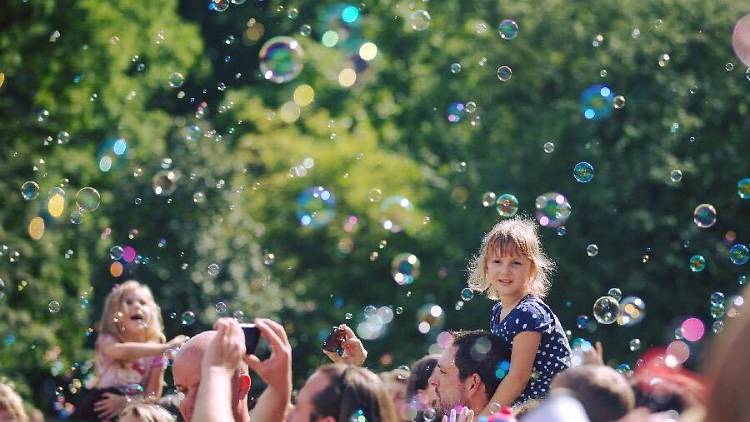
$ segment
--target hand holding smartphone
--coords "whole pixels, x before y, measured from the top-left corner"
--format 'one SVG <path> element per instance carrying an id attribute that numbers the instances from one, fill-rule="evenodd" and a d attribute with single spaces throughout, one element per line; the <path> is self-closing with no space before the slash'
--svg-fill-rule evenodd
<path id="1" fill-rule="evenodd" d="M 242 328 L 245 338 L 246 354 L 254 354 L 258 344 L 260 337 L 260 333 L 258 329 L 255 324 L 249 323 L 241 323 L 240 326 Z"/>
<path id="2" fill-rule="evenodd" d="M 343 353 L 343 343 L 345 339 L 345 331 L 335 325 L 331 330 L 326 338 L 323 343 L 322 349 L 330 352 L 338 354 L 340 357 Z"/>

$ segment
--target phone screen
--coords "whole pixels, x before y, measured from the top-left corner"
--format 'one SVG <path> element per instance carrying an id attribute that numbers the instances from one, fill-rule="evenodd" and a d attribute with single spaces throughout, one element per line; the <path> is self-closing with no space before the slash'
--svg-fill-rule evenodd
<path id="1" fill-rule="evenodd" d="M 251 354 L 255 353 L 260 337 L 260 333 L 258 329 L 255 324 L 247 323 L 240 324 L 240 325 L 244 333 L 245 339 L 246 350 L 246 354 Z"/>

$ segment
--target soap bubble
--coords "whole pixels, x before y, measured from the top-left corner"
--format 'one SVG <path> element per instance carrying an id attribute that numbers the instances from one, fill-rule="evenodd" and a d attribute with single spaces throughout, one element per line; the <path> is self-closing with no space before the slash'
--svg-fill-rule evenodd
<path id="1" fill-rule="evenodd" d="M 506 193 L 499 196 L 496 201 L 496 209 L 498 213 L 501 217 L 511 217 L 515 215 L 518 211 L 519 205 L 518 199 L 513 195 L 509 193 Z"/>
<path id="2" fill-rule="evenodd" d="M 335 199 L 332 193 L 326 188 L 322 186 L 315 186 L 307 189 L 300 194 L 297 199 L 297 206 L 296 215 L 301 224 L 306 227 L 319 228 L 328 224 L 335 217 Z"/>
<path id="3" fill-rule="evenodd" d="M 465 105 L 460 102 L 454 102 L 449 105 L 447 111 L 447 120 L 451 123 L 457 123 L 464 119 L 463 118 L 465 113 Z"/>
<path id="4" fill-rule="evenodd" d="M 609 296 L 603 296 L 596 300 L 593 306 L 593 314 L 598 323 L 605 324 L 613 324 L 617 319 L 620 309 L 618 301 Z"/>
<path id="5" fill-rule="evenodd" d="M 39 186 L 36 182 L 32 181 L 27 181 L 22 184 L 21 189 L 22 196 L 26 200 L 32 200 L 38 197 L 39 191 Z"/>
<path id="6" fill-rule="evenodd" d="M 607 118 L 612 114 L 613 104 L 613 99 L 614 95 L 612 91 L 607 85 L 597 84 L 587 88 L 582 92 L 581 97 L 582 106 L 584 117 L 589 120 L 601 120 Z"/>
<path id="7" fill-rule="evenodd" d="M 168 196 L 172 194 L 176 188 L 176 183 L 179 178 L 179 173 L 169 170 L 163 170 L 155 174 L 152 180 L 153 188 L 156 195 L 163 196 Z"/>
<path id="8" fill-rule="evenodd" d="M 101 200 L 99 192 L 95 188 L 91 187 L 83 187 L 76 195 L 76 202 L 80 210 L 82 210 L 90 212 L 95 210 L 99 207 Z"/>
<path id="9" fill-rule="evenodd" d="M 581 183 L 588 183 L 593 179 L 594 175 L 594 167 L 590 163 L 586 162 L 579 162 L 574 166 L 573 173 L 575 180 Z"/>
<path id="10" fill-rule="evenodd" d="M 641 347 L 641 340 L 636 338 L 635 339 L 631 339 L 629 342 L 629 349 L 632 351 L 638 351 Z"/>
<path id="11" fill-rule="evenodd" d="M 681 171 L 677 169 L 673 170 L 672 170 L 670 174 L 670 178 L 672 182 L 677 183 L 681 181 L 683 175 Z"/>
<path id="12" fill-rule="evenodd" d="M 576 318 L 576 327 L 579 329 L 585 329 L 589 323 L 589 318 L 585 315 L 581 315 Z"/>
<path id="13" fill-rule="evenodd" d="M 712 293 L 710 297 L 710 304 L 715 305 L 723 305 L 725 302 L 725 295 L 721 292 L 716 292 Z"/>
<path id="14" fill-rule="evenodd" d="M 191 325 L 196 322 L 196 317 L 193 311 L 186 311 L 182 313 L 181 317 L 181 321 L 182 325 L 187 325 L 187 326 Z"/>
<path id="15" fill-rule="evenodd" d="M 265 79 L 269 80 L 276 83 L 283 83 L 291 80 L 297 77 L 303 68 L 303 61 L 304 53 L 300 44 L 293 38 L 285 36 L 278 36 L 268 40 L 262 47 L 259 53 L 260 65 L 261 72 Z"/>
<path id="16" fill-rule="evenodd" d="M 730 248 L 729 253 L 730 260 L 736 265 L 743 265 L 750 260 L 750 251 L 746 245 L 742 244 L 735 244 Z"/>
<path id="17" fill-rule="evenodd" d="M 694 255 L 689 259 L 689 264 L 691 271 L 696 272 L 700 272 L 704 270 L 706 266 L 706 262 L 705 258 L 701 255 Z"/>
<path id="18" fill-rule="evenodd" d="M 737 283 L 742 286 L 743 286 L 747 283 L 750 278 L 747 274 L 740 274 L 737 279 Z"/>
<path id="19" fill-rule="evenodd" d="M 619 302 L 622 298 L 622 291 L 618 288 L 615 287 L 608 290 L 607 295 L 612 297 Z"/>
<path id="20" fill-rule="evenodd" d="M 502 38 L 506 40 L 510 40 L 516 38 L 518 34 L 519 30 L 517 23 L 513 20 L 509 19 L 504 19 L 506 20 L 502 20 L 498 26 L 498 32 Z"/>
<path id="21" fill-rule="evenodd" d="M 460 295 L 462 300 L 464 301 L 468 301 L 472 300 L 474 296 L 474 292 L 472 289 L 468 288 L 463 288 L 461 291 Z"/>
<path id="22" fill-rule="evenodd" d="M 459 63 L 452 63 L 450 67 L 451 73 L 452 73 L 456 74 L 461 72 L 462 68 L 461 64 Z"/>
<path id="23" fill-rule="evenodd" d="M 716 223 L 717 217 L 717 213 L 715 208 L 710 204 L 700 204 L 695 208 L 694 213 L 694 221 L 697 226 L 701 228 L 708 228 L 712 226 Z"/>
<path id="24" fill-rule="evenodd" d="M 642 299 L 634 296 L 630 296 L 623 299 L 619 304 L 619 312 L 617 319 L 618 324 L 622 326 L 631 326 L 640 323 L 645 318 L 646 304 Z"/>
<path id="25" fill-rule="evenodd" d="M 426 334 L 432 331 L 439 330 L 443 325 L 445 321 L 445 313 L 440 305 L 432 304 L 423 304 L 417 311 L 417 329 L 421 334 Z"/>
<path id="26" fill-rule="evenodd" d="M 497 68 L 496 73 L 497 77 L 500 81 L 505 82 L 511 79 L 512 75 L 512 70 L 510 67 L 506 65 L 502 65 Z"/>
<path id="27" fill-rule="evenodd" d="M 552 142 L 547 142 L 543 145 L 543 149 L 545 153 L 549 153 L 548 154 L 553 152 L 555 148 L 555 144 Z"/>
<path id="28" fill-rule="evenodd" d="M 414 209 L 412 204 L 407 198 L 400 196 L 391 196 L 382 201 L 380 209 L 382 227 L 393 233 L 400 232 L 412 224 Z"/>
<path id="29" fill-rule="evenodd" d="M 565 196 L 561 194 L 553 192 L 549 192 L 537 197 L 535 202 L 536 208 L 536 216 L 540 224 L 545 227 L 559 227 L 564 225 L 571 213 L 571 206 Z"/>
<path id="30" fill-rule="evenodd" d="M 393 258 L 391 265 L 392 271 L 392 276 L 398 285 L 411 284 L 419 276 L 421 264 L 417 256 L 409 253 L 402 253 Z"/>
<path id="31" fill-rule="evenodd" d="M 740 180 L 739 180 L 737 184 L 737 190 L 738 194 L 741 199 L 750 199 L 750 178 L 744 178 Z"/>
<path id="32" fill-rule="evenodd" d="M 111 260 L 119 260 L 124 257 L 123 256 L 124 254 L 124 250 L 121 246 L 117 245 L 116 245 L 111 247 L 109 252 Z"/>
<path id="33" fill-rule="evenodd" d="M 431 18 L 430 14 L 424 10 L 417 10 L 409 15 L 408 19 L 408 23 L 411 28 L 417 31 L 421 31 L 425 30 L 430 26 Z"/>
<path id="34" fill-rule="evenodd" d="M 48 309 L 50 313 L 56 313 L 60 311 L 61 306 L 59 302 L 55 300 L 51 300 L 48 305 Z"/>
<path id="35" fill-rule="evenodd" d="M 215 303 L 215 310 L 217 313 L 218 314 L 224 314 L 227 312 L 228 308 L 227 304 L 224 302 L 220 302 L 222 301 Z"/>
<path id="36" fill-rule="evenodd" d="M 593 257 L 597 255 L 599 251 L 599 249 L 597 245 L 595 244 L 589 244 L 586 249 L 587 254 L 589 257 Z"/>
<path id="37" fill-rule="evenodd" d="M 746 66 L 750 66 L 750 14 L 748 14 L 738 20 L 734 28 L 732 38 L 732 45 L 736 55 Z"/>
<path id="38" fill-rule="evenodd" d="M 184 77 L 181 73 L 177 72 L 173 72 L 169 77 L 168 79 L 168 83 L 171 88 L 178 88 L 182 86 L 184 82 Z"/>
<path id="39" fill-rule="evenodd" d="M 215 263 L 213 263 L 208 265 L 207 269 L 208 275 L 212 277 L 216 277 L 220 272 L 221 269 L 219 265 Z"/>
<path id="40" fill-rule="evenodd" d="M 482 196 L 482 200 L 481 202 L 484 207 L 489 207 L 495 204 L 496 202 L 496 194 L 493 192 L 485 192 Z"/>
<path id="41" fill-rule="evenodd" d="M 615 109 L 621 109 L 625 106 L 626 102 L 626 100 L 624 96 L 615 96 L 613 99 L 613 105 Z"/>

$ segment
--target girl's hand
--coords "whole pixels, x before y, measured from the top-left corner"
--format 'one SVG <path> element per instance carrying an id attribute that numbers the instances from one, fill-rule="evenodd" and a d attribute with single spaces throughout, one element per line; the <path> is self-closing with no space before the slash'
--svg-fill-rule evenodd
<path id="1" fill-rule="evenodd" d="M 190 338 L 184 335 L 178 335 L 166 343 L 168 349 L 177 348 L 181 347 L 181 346 Z"/>
<path id="2" fill-rule="evenodd" d="M 340 357 L 337 353 L 324 350 L 322 351 L 335 363 L 344 363 L 358 366 L 362 366 L 365 361 L 368 354 L 360 339 L 357 338 L 352 329 L 345 324 L 341 324 L 338 328 L 344 331 L 344 339 L 342 342 L 343 353 Z"/>
<path id="3" fill-rule="evenodd" d="M 474 412 L 465 406 L 458 414 L 455 408 L 450 411 L 450 416 L 446 415 L 443 416 L 442 422 L 473 422 L 474 418 Z"/>
<path id="4" fill-rule="evenodd" d="M 601 341 L 595 342 L 595 347 L 584 351 L 583 356 L 583 363 L 590 365 L 604 365 L 603 358 L 603 347 Z"/>
<path id="5" fill-rule="evenodd" d="M 94 410 L 102 420 L 113 419 L 125 408 L 126 398 L 121 395 L 110 393 L 104 393 L 103 398 L 94 404 Z"/>

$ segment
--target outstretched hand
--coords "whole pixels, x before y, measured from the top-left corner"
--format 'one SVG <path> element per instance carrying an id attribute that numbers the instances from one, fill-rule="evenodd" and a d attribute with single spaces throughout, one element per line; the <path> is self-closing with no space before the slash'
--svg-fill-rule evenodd
<path id="1" fill-rule="evenodd" d="M 599 341 L 595 341 L 595 347 L 587 349 L 583 353 L 583 363 L 589 365 L 604 365 L 603 354 L 603 344 Z"/>
<path id="2" fill-rule="evenodd" d="M 218 332 L 210 343 L 203 357 L 203 370 L 214 368 L 219 368 L 224 370 L 230 377 L 239 366 L 245 354 L 245 343 L 244 334 L 237 320 L 233 318 L 221 318 L 215 323 L 213 328 Z"/>
<path id="3" fill-rule="evenodd" d="M 343 350 L 343 354 L 340 357 L 337 353 L 324 350 L 322 351 L 335 363 L 344 363 L 359 366 L 363 365 L 367 357 L 368 353 L 360 339 L 358 339 L 352 329 L 345 324 L 341 324 L 338 328 L 343 331 L 344 334 L 341 346 Z"/>

